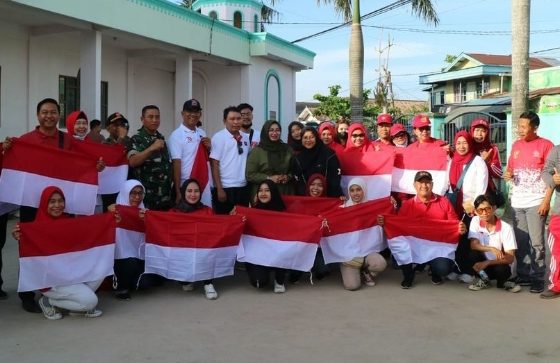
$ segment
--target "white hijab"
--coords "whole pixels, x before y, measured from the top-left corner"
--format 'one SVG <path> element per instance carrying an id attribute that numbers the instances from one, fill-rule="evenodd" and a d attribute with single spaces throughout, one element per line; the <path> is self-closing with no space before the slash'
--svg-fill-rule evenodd
<path id="1" fill-rule="evenodd" d="M 367 192 L 366 183 L 362 178 L 358 177 L 354 178 L 352 178 L 349 182 L 347 188 L 347 193 L 348 199 L 344 202 L 344 207 L 348 207 L 357 204 L 364 202 L 367 198 Z M 363 192 L 363 199 L 358 203 L 353 202 L 350 196 L 350 189 L 352 185 L 355 185 L 360 186 Z"/>
<path id="2" fill-rule="evenodd" d="M 116 204 L 127 206 L 130 206 L 130 194 L 131 190 L 137 186 L 143 187 L 142 189 L 145 194 L 145 189 L 139 180 L 132 179 L 128 180 L 122 185 L 117 197 Z M 138 207 L 141 208 L 145 208 L 143 200 Z"/>

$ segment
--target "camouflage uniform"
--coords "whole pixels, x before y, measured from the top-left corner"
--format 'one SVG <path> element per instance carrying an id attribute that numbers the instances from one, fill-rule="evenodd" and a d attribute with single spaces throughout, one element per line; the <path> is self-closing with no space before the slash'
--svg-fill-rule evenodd
<path id="1" fill-rule="evenodd" d="M 140 166 L 132 168 L 132 175 L 142 183 L 146 191 L 144 202 L 145 206 L 149 209 L 163 210 L 168 209 L 172 206 L 172 198 L 171 194 L 172 188 L 172 166 L 167 145 L 162 149 L 154 153 Z M 128 157 L 143 151 L 146 149 L 157 139 L 166 140 L 158 131 L 155 135 L 149 134 L 143 126 L 135 135 L 131 137 L 127 147 Z"/>

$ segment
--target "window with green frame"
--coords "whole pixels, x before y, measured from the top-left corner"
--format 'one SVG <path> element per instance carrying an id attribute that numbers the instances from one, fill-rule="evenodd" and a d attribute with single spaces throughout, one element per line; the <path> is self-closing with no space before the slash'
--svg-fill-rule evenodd
<path id="1" fill-rule="evenodd" d="M 59 75 L 59 102 L 61 110 L 59 125 L 60 128 L 66 128 L 66 118 L 70 112 L 80 109 L 80 82 L 79 77 Z M 108 115 L 108 81 L 101 81 L 101 98 L 100 113 L 103 127 L 105 126 L 104 123 Z"/>

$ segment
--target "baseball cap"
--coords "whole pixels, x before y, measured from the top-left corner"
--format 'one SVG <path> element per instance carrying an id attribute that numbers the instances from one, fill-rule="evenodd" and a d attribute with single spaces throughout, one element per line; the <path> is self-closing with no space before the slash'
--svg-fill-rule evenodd
<path id="1" fill-rule="evenodd" d="M 418 114 L 413 118 L 412 123 L 413 128 L 419 128 L 424 127 L 431 126 L 431 122 L 428 116 L 426 115 Z"/>
<path id="2" fill-rule="evenodd" d="M 379 114 L 377 118 L 377 124 L 387 124 L 392 125 L 392 120 L 393 122 L 392 116 L 389 114 Z"/>
<path id="3" fill-rule="evenodd" d="M 419 181 L 423 179 L 428 179 L 431 181 L 433 181 L 432 175 L 427 171 L 418 171 L 415 175 L 414 180 L 415 182 Z"/>
<path id="4" fill-rule="evenodd" d="M 402 132 L 406 132 L 406 129 L 404 125 L 402 124 L 393 124 L 391 127 L 390 132 L 390 136 L 393 137 Z"/>
<path id="5" fill-rule="evenodd" d="M 202 108 L 198 100 L 194 99 L 189 99 L 191 100 L 187 100 L 183 105 L 183 111 L 196 112 L 198 112 L 202 110 Z"/>
<path id="6" fill-rule="evenodd" d="M 489 125 L 487 121 L 483 119 L 476 119 L 472 121 L 471 125 L 471 129 L 476 127 L 479 126 L 486 127 L 484 128 L 489 129 Z"/>
<path id="7" fill-rule="evenodd" d="M 120 113 L 119 112 L 115 112 L 107 117 L 106 124 L 107 125 L 109 125 L 113 123 L 119 123 L 123 126 L 127 128 L 129 128 L 129 123 L 127 119 Z"/>

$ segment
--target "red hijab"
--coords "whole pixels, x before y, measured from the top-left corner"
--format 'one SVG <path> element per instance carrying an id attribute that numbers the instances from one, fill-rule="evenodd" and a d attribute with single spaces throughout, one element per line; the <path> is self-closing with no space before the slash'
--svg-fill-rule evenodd
<path id="1" fill-rule="evenodd" d="M 48 207 L 49 201 L 53 194 L 57 193 L 61 195 L 65 199 L 64 195 L 61 189 L 55 186 L 47 186 L 43 191 L 41 195 L 40 202 L 35 220 L 36 221 L 42 221 L 55 220 L 61 218 L 68 218 L 69 216 L 64 212 L 60 217 L 56 218 L 48 214 Z"/>
<path id="2" fill-rule="evenodd" d="M 371 144 L 371 142 L 369 138 L 368 133 L 362 123 L 352 123 L 348 129 L 348 138 L 345 149 L 347 151 L 367 151 Z M 361 147 L 356 147 L 353 142 L 352 133 L 357 130 L 360 131 L 364 134 L 364 143 Z"/>
<path id="3" fill-rule="evenodd" d="M 486 120 L 482 119 L 476 119 L 472 121 L 470 128 L 470 132 L 471 138 L 474 133 L 474 129 L 478 127 L 482 127 L 486 128 L 487 132 L 485 139 L 480 143 L 473 140 L 473 153 L 478 155 L 481 151 L 485 151 L 489 150 L 492 146 L 490 138 L 490 125 Z"/>
<path id="4" fill-rule="evenodd" d="M 331 134 L 333 141 L 329 144 L 324 144 L 328 147 L 337 153 L 341 152 L 345 149 L 336 140 L 336 133 L 335 128 L 333 124 L 329 122 L 323 122 L 319 127 L 319 136 L 321 137 L 323 131 L 328 130 Z"/>
<path id="5" fill-rule="evenodd" d="M 474 152 L 473 148 L 474 141 L 471 136 L 467 131 L 463 130 L 456 133 L 454 140 L 454 145 L 456 145 L 458 139 L 461 137 L 465 138 L 469 146 L 468 152 L 464 155 L 459 155 L 459 153 L 455 152 L 452 159 L 451 164 L 449 178 L 452 189 L 456 187 L 464 168 L 466 164 L 474 158 L 476 154 Z"/>
<path id="6" fill-rule="evenodd" d="M 314 180 L 319 179 L 320 179 L 323 185 L 323 191 L 321 195 L 318 197 L 326 197 L 327 195 L 327 183 L 326 179 L 322 174 L 316 173 L 311 175 L 308 179 L 306 189 L 306 196 L 311 196 L 310 191 L 310 186 Z"/>

